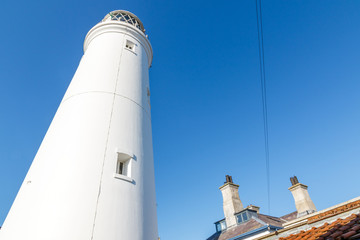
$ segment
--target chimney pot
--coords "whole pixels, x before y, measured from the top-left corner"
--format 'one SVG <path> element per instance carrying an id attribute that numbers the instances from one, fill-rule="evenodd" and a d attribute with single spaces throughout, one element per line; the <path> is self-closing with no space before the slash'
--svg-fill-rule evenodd
<path id="1" fill-rule="evenodd" d="M 224 183 L 229 183 L 227 182 L 232 183 L 233 183 L 232 176 L 228 175 L 224 176 L 226 177 L 226 182 Z"/>

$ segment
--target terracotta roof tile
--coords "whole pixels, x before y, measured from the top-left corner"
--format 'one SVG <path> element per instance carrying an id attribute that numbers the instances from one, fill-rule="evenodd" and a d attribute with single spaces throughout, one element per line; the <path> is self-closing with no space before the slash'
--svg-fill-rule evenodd
<path id="1" fill-rule="evenodd" d="M 286 237 L 282 237 L 278 240 L 330 240 L 335 239 L 333 240 L 347 239 L 351 240 L 356 239 L 360 239 L 360 214 L 353 214 L 347 218 L 343 219 L 338 219 L 331 223 L 325 223 L 319 227 L 313 227 L 306 231 L 303 230 L 296 234 L 292 234 Z"/>
<path id="2" fill-rule="evenodd" d="M 341 227 L 340 226 L 339 230 L 344 231 L 350 228 L 351 226 L 346 225 Z"/>
<path id="3" fill-rule="evenodd" d="M 356 234 L 356 231 L 350 231 L 344 234 L 342 234 L 343 239 L 344 238 L 348 238 Z"/>
<path id="4" fill-rule="evenodd" d="M 341 231 L 336 231 L 336 232 L 330 235 L 330 237 L 335 238 L 343 234 L 343 232 Z"/>
<path id="5" fill-rule="evenodd" d="M 357 224 L 351 228 L 352 230 L 356 231 L 360 230 L 360 224 Z"/>
<path id="6" fill-rule="evenodd" d="M 355 235 L 354 235 L 349 238 L 349 240 L 354 240 L 352 239 L 356 240 L 354 239 L 360 239 L 360 233 L 359 233 Z"/>

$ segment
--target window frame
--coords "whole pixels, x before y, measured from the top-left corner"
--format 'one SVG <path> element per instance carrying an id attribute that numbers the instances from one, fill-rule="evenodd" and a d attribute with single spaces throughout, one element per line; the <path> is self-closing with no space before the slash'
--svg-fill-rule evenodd
<path id="1" fill-rule="evenodd" d="M 121 179 L 130 182 L 134 183 L 134 179 L 132 177 L 132 168 L 134 157 L 134 155 L 131 155 L 122 151 L 116 151 L 116 164 L 115 173 L 113 174 L 114 178 Z"/>
<path id="2" fill-rule="evenodd" d="M 226 221 L 224 220 L 220 221 L 215 223 L 216 231 L 217 232 L 221 232 L 227 229 Z"/>
<path id="3" fill-rule="evenodd" d="M 125 46 L 124 48 L 129 51 L 135 54 L 136 55 L 135 49 L 136 49 L 137 44 L 132 41 L 128 39 L 125 39 Z"/>
<path id="4" fill-rule="evenodd" d="M 237 224 L 241 224 L 250 220 L 251 218 L 250 213 L 249 215 L 248 211 L 244 211 L 242 212 L 241 212 L 237 214 L 236 213 Z M 246 217 L 246 218 L 245 220 L 243 215 L 247 216 Z"/>

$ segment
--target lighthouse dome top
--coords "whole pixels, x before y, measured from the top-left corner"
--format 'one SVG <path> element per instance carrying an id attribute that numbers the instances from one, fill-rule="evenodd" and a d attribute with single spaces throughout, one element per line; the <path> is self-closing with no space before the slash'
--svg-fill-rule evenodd
<path id="1" fill-rule="evenodd" d="M 106 15 L 102 21 L 102 22 L 117 21 L 122 22 L 133 25 L 144 33 L 146 32 L 142 23 L 138 17 L 132 13 L 124 10 L 115 10 Z"/>

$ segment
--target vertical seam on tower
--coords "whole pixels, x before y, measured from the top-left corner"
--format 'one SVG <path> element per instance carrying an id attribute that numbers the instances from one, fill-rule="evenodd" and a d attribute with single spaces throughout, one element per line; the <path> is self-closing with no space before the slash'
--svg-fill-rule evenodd
<path id="1" fill-rule="evenodd" d="M 120 70 L 121 63 L 123 50 L 123 45 L 122 43 L 120 54 L 120 61 L 119 59 L 118 69 L 116 77 L 115 88 L 114 90 L 112 103 L 110 117 L 109 125 L 107 135 L 105 148 L 102 166 L 100 180 L 99 186 L 97 199 L 96 201 L 96 205 L 93 223 L 92 231 L 91 236 L 91 240 L 93 240 L 95 225 L 97 214 L 97 210 L 99 201 L 100 193 L 101 195 L 101 190 L 103 174 L 104 167 L 106 156 L 108 143 L 111 125 L 114 107 L 115 100 L 116 96 L 116 92 L 118 81 Z M 123 38 L 124 40 L 124 35 Z"/>

